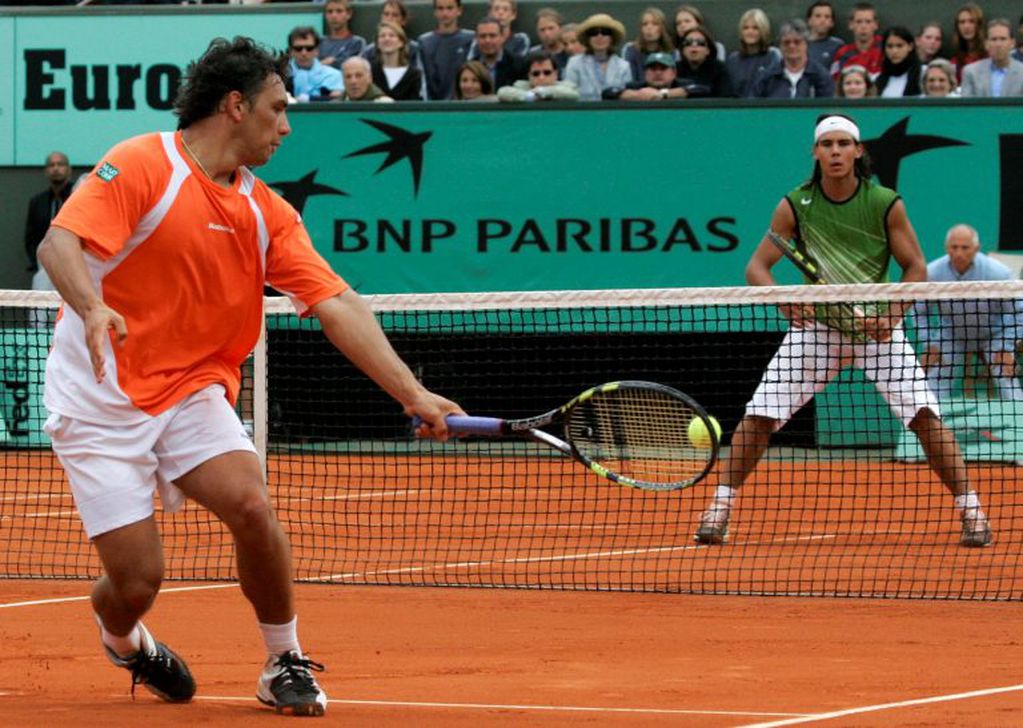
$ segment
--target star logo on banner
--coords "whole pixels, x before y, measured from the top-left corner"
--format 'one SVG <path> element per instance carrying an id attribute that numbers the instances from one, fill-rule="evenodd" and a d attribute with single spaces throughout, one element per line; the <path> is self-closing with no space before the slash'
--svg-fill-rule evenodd
<path id="1" fill-rule="evenodd" d="M 889 128 L 879 137 L 873 139 L 865 140 L 863 144 L 870 156 L 874 170 L 881 184 L 892 189 L 897 189 L 900 161 L 909 156 L 934 149 L 955 146 L 968 146 L 967 142 L 940 136 L 928 135 L 906 134 L 910 117 L 906 117 Z"/>
<path id="2" fill-rule="evenodd" d="M 388 141 L 369 146 L 346 155 L 345 159 L 358 156 L 386 153 L 388 155 L 374 174 L 378 174 L 389 167 L 404 159 L 408 159 L 412 172 L 415 196 L 418 194 L 423 164 L 423 148 L 425 144 L 432 136 L 432 132 L 415 133 L 381 122 L 366 119 L 362 119 L 363 123 L 371 126 L 388 136 Z"/>
<path id="3" fill-rule="evenodd" d="M 314 170 L 295 181 L 267 182 L 268 186 L 279 190 L 283 198 L 293 206 L 300 216 L 309 197 L 320 195 L 349 196 L 342 190 L 315 182 L 315 176 L 319 170 Z"/>

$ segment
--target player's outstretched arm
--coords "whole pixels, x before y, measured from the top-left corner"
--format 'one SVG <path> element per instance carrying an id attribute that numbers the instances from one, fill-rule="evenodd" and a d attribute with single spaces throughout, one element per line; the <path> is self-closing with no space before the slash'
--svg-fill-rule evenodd
<path id="1" fill-rule="evenodd" d="M 765 234 L 746 266 L 746 280 L 749 285 L 775 285 L 776 282 L 771 271 L 783 255 Z M 770 225 L 771 230 L 787 240 L 795 236 L 796 222 L 791 207 L 786 199 L 782 199 L 774 210 Z M 780 312 L 795 326 L 800 327 L 805 323 L 812 321 L 814 316 L 813 306 L 808 304 L 779 305 Z"/>
<path id="2" fill-rule="evenodd" d="M 86 341 L 96 381 L 101 382 L 105 375 L 105 339 L 113 329 L 118 344 L 123 344 L 127 334 L 126 324 L 122 316 L 104 303 L 94 285 L 86 265 L 81 239 L 69 230 L 51 225 L 38 250 L 38 259 L 63 299 L 79 316 L 84 322 Z"/>
<path id="3" fill-rule="evenodd" d="M 325 334 L 335 347 L 401 405 L 408 416 L 418 416 L 425 422 L 418 430 L 418 435 L 443 441 L 449 437 L 444 417 L 450 414 L 465 414 L 457 404 L 426 389 L 418 380 L 394 350 L 369 307 L 357 292 L 350 289 L 314 306 L 312 310 L 322 324 Z"/>

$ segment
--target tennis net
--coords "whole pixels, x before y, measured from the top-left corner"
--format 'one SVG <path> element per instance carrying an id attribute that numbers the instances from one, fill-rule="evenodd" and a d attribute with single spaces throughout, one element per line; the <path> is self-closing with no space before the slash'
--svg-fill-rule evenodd
<path id="1" fill-rule="evenodd" d="M 685 491 L 654 493 L 618 487 L 543 446 L 528 442 L 472 438 L 440 444 L 415 440 L 400 408 L 333 350 L 313 320 L 295 318 L 286 299 L 267 299 L 266 335 L 255 352 L 240 409 L 266 459 L 267 479 L 280 518 L 291 538 L 298 580 L 318 582 L 714 593 L 1016 600 L 1023 598 L 1023 499 L 1018 482 L 1023 452 L 1015 361 L 1018 282 L 957 284 L 410 295 L 368 297 L 396 349 L 428 387 L 457 401 L 469 412 L 512 418 L 540 414 L 595 384 L 620 379 L 654 380 L 688 392 L 723 424 L 723 457 L 746 405 L 789 327 L 778 306 L 806 303 L 834 325 L 896 302 L 916 301 L 905 328 L 908 341 L 930 366 L 931 388 L 939 391 L 942 417 L 966 458 L 967 473 L 993 526 L 994 542 L 988 548 L 963 548 L 954 504 L 912 435 L 858 369 L 839 366 L 841 373 L 776 433 L 732 508 L 729 542 L 718 547 L 696 544 L 692 536 L 718 482 L 720 465 L 705 481 Z M 94 578 L 100 569 L 81 532 L 62 474 L 41 431 L 40 386 L 49 330 L 39 322 L 53 302 L 46 294 L 11 294 L 0 302 L 4 347 L 4 432 L 0 432 L 0 576 Z M 233 579 L 235 574 L 229 535 L 203 511 L 191 504 L 175 517 L 158 511 L 172 579 Z"/>

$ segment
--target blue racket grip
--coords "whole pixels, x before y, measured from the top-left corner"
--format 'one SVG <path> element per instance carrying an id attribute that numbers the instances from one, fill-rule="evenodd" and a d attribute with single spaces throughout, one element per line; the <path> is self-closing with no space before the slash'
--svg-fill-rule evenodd
<path id="1" fill-rule="evenodd" d="M 503 428 L 504 420 L 499 418 L 470 416 L 448 415 L 446 419 L 447 426 L 452 433 L 459 434 L 471 434 L 495 436 L 503 435 Z M 418 428 L 423 422 L 422 418 L 415 416 L 412 420 L 413 427 Z"/>

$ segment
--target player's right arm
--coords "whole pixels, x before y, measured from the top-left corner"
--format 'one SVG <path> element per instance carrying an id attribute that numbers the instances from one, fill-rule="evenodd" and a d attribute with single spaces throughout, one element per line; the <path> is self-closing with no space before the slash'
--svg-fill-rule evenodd
<path id="1" fill-rule="evenodd" d="M 45 269 L 64 301 L 77 313 L 84 323 L 87 345 L 96 381 L 101 382 L 105 375 L 105 337 L 113 329 L 118 343 L 122 343 L 127 335 L 127 329 L 123 317 L 104 303 L 94 285 L 87 267 L 81 239 L 69 230 L 51 225 L 37 252 L 38 261 Z"/>
<path id="2" fill-rule="evenodd" d="M 777 285 L 772 273 L 773 266 L 782 258 L 782 254 L 765 234 L 745 268 L 746 280 L 749 285 Z M 796 220 L 789 201 L 783 198 L 775 209 L 771 220 L 770 229 L 787 240 L 792 239 L 796 231 Z M 812 304 L 787 304 L 778 306 L 780 310 L 794 325 L 798 326 L 814 319 L 814 310 Z"/>

